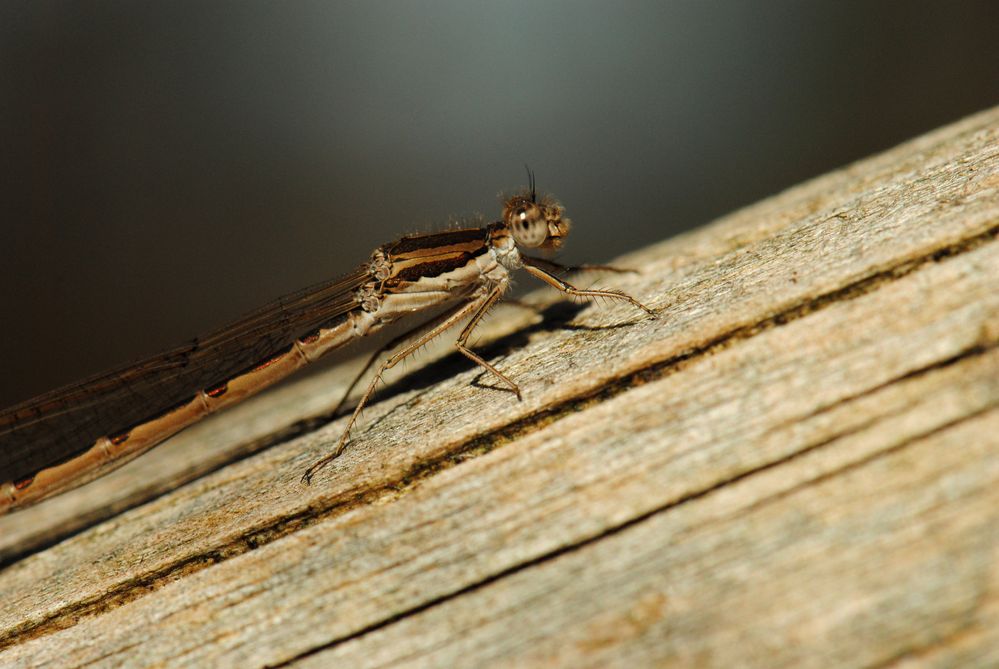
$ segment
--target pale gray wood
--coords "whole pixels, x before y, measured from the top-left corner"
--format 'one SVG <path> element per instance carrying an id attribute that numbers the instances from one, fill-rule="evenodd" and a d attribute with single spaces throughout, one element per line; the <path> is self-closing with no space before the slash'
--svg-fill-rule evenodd
<path id="1" fill-rule="evenodd" d="M 536 327 L 496 364 L 523 385 L 524 403 L 500 391 L 469 386 L 477 370 L 374 406 L 348 452 L 309 489 L 296 482 L 304 467 L 336 441 L 342 421 L 247 458 L 25 559 L 0 573 L 0 638 L 10 645 L 0 659 L 14 663 L 256 664 L 334 653 L 354 658 L 422 661 L 615 663 L 654 658 L 731 660 L 716 644 L 750 640 L 756 663 L 801 661 L 806 655 L 887 660 L 945 637 L 971 617 L 994 615 L 998 535 L 994 486 L 999 451 L 990 431 L 999 399 L 999 243 L 999 111 L 992 110 L 772 198 L 695 232 L 622 259 L 644 274 L 602 279 L 663 310 L 661 321 L 647 321 L 620 305 L 594 306 L 574 316 L 569 327 Z M 987 627 L 940 648 L 982 658 L 997 641 Z M 630 580 L 619 572 L 635 546 L 662 558 Z M 696 617 L 697 602 L 720 604 L 730 584 L 745 608 Z M 762 628 L 751 624 L 757 594 L 784 612 Z M 892 595 L 919 564 L 925 581 L 911 599 Z M 628 583 L 601 609 L 603 573 Z M 941 570 L 952 541 L 968 561 L 965 569 Z M 918 505 L 931 493 L 943 509 L 934 517 Z M 957 583 L 964 596 L 930 598 Z M 870 549 L 863 537 L 881 538 L 889 550 Z M 957 464 L 953 444 L 967 442 L 972 442 Z M 973 610 L 959 605 L 968 595 L 983 603 Z M 925 450 L 918 472 L 904 464 Z M 472 614 L 477 601 L 503 604 Z M 863 499 L 872 511 L 865 521 L 856 510 Z M 812 598 L 795 594 L 806 576 Z M 728 560 L 720 577 L 712 577 L 720 556 Z M 868 569 L 882 579 L 850 579 Z M 708 516 L 720 534 L 699 529 Z M 817 602 L 834 604 L 825 619 Z M 959 464 L 967 477 L 949 478 Z"/>
<path id="2" fill-rule="evenodd" d="M 986 667 L 999 665 L 999 551 L 999 410 L 900 443 L 888 430 L 890 420 L 836 447 L 857 448 L 860 441 L 881 441 L 881 447 L 851 461 L 824 450 L 787 463 L 776 472 L 737 482 L 720 492 L 685 504 L 682 512 L 655 514 L 647 521 L 453 599 L 370 634 L 304 659 L 302 667 L 465 666 L 551 666 L 584 667 L 689 666 L 827 667 L 891 665 L 906 660 L 940 666 Z"/>

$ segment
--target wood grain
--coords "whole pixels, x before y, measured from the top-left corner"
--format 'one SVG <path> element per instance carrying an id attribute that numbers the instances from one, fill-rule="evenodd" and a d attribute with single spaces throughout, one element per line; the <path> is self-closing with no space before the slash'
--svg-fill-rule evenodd
<path id="1" fill-rule="evenodd" d="M 516 311 L 481 344 L 489 359 L 523 386 L 520 403 L 453 356 L 436 359 L 372 407 L 350 450 L 308 488 L 297 483 L 303 469 L 336 441 L 343 420 L 288 428 L 333 403 L 345 372 L 332 370 L 263 396 L 160 448 L 158 467 L 97 482 L 61 511 L 0 519 L 0 549 L 10 564 L 0 573 L 0 664 L 226 666 L 303 664 L 466 666 L 805 665 L 978 665 L 999 663 L 999 200 L 999 108 L 975 116 L 795 188 L 686 235 L 619 260 L 643 273 L 602 278 L 662 311 L 655 322 L 620 305 L 566 306 L 549 292 L 531 298 L 540 312 Z M 118 491 L 111 506 L 101 506 L 101 485 Z"/>

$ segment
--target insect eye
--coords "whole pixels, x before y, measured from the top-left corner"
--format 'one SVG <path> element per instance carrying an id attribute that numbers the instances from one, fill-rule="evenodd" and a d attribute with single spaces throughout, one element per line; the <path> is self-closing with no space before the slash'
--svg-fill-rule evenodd
<path id="1" fill-rule="evenodd" d="M 543 213 L 537 205 L 529 204 L 516 207 L 509 215 L 508 221 L 515 241 L 518 245 L 525 247 L 537 247 L 544 243 L 548 235 L 548 229 Z"/>

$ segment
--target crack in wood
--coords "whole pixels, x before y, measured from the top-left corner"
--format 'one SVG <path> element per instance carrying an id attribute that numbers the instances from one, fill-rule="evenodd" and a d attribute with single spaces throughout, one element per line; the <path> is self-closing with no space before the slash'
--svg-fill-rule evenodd
<path id="1" fill-rule="evenodd" d="M 650 520 L 654 517 L 707 497 L 724 488 L 794 461 L 818 449 L 825 447 L 854 432 L 850 430 L 845 433 L 733 476 L 643 513 L 597 534 L 558 548 L 490 575 L 485 578 L 398 613 L 351 633 L 294 656 L 282 663 L 267 666 L 276 668 L 284 666 L 344 643 L 360 638 L 449 601 L 481 589 L 510 576 L 549 562 L 626 531 Z M 791 488 L 777 492 L 743 509 L 748 510 L 756 509 L 775 502 L 816 483 L 828 480 L 896 453 L 914 444 L 999 408 L 999 403 L 993 403 L 981 409 L 964 415 L 839 467 L 812 477 Z M 976 348 L 963 355 L 955 357 L 950 365 L 986 352 Z M 930 365 L 925 372 L 930 373 L 940 369 L 940 365 Z"/>

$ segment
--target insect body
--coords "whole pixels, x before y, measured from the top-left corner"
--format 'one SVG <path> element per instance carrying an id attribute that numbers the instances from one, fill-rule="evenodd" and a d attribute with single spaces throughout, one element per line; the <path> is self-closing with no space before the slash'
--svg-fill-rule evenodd
<path id="1" fill-rule="evenodd" d="M 506 200 L 501 221 L 481 227 L 405 237 L 375 249 L 370 261 L 344 277 L 291 294 L 208 336 L 140 362 L 49 393 L 0 413 L 0 515 L 80 485 L 116 468 L 203 417 L 258 392 L 328 352 L 351 343 L 404 316 L 429 309 L 444 308 L 445 312 L 395 341 L 402 346 L 379 365 L 357 405 L 335 449 L 305 472 L 305 482 L 346 448 L 351 429 L 384 373 L 433 338 L 469 319 L 454 343 L 461 353 L 490 372 L 520 398 L 519 386 L 466 345 L 471 331 L 511 285 L 511 273 L 521 268 L 570 296 L 604 297 L 626 301 L 654 316 L 655 312 L 627 295 L 613 290 L 579 290 L 556 275 L 567 267 L 525 253 L 530 249 L 549 250 L 558 248 L 571 227 L 560 204 L 550 198 L 538 198 L 532 185 L 529 191 Z M 351 386 L 351 390 L 375 361 L 374 357 Z"/>

